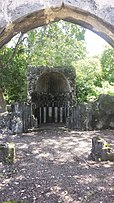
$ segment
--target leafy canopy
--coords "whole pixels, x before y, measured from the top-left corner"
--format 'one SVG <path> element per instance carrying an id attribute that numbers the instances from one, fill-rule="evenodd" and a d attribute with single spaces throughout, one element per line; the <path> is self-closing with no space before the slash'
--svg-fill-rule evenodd
<path id="1" fill-rule="evenodd" d="M 28 62 L 33 65 L 40 65 L 52 67 L 57 66 L 68 66 L 72 64 L 72 61 L 75 61 L 85 57 L 86 51 L 84 39 L 85 29 L 82 28 L 71 23 L 60 21 L 61 22 L 50 24 L 49 25 L 39 28 L 38 28 L 27 33 L 27 42 L 26 51 L 28 54 Z"/>
<path id="2" fill-rule="evenodd" d="M 114 83 L 114 49 L 110 47 L 107 47 L 102 54 L 101 58 L 101 62 L 102 70 L 103 79 L 107 81 L 111 84 L 112 83 Z"/>

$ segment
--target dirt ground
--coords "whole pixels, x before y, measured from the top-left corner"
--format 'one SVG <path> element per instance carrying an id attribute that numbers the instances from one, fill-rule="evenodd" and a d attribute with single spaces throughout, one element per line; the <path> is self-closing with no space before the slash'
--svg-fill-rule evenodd
<path id="1" fill-rule="evenodd" d="M 106 162 L 96 162 L 88 160 L 88 156 L 91 150 L 91 141 L 93 136 L 98 135 L 105 138 L 111 145 L 114 149 L 114 132 L 113 130 L 81 132 L 68 130 L 64 128 L 52 128 L 50 129 L 41 129 L 36 132 L 30 132 L 25 134 L 19 135 L 1 135 L 0 139 L 9 142 L 16 142 L 16 159 L 14 165 L 5 165 L 0 162 L 0 203 L 8 201 L 17 200 L 18 202 L 31 203 L 87 203 L 85 202 L 94 203 L 114 203 L 114 164 L 108 161 Z"/>

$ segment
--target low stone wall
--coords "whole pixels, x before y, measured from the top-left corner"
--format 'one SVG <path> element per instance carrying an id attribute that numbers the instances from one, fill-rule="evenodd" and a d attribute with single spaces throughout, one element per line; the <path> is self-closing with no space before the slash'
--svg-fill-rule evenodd
<path id="1" fill-rule="evenodd" d="M 72 108 L 71 110 L 72 112 L 69 121 L 70 121 L 68 127 L 72 129 L 85 130 L 95 130 L 110 129 L 114 129 L 114 97 L 113 97 L 109 95 L 100 95 L 98 99 L 95 102 L 86 104 L 87 105 L 82 104 Z"/>
<path id="2" fill-rule="evenodd" d="M 99 99 L 92 103 L 89 103 L 85 105 L 83 104 L 73 107 L 69 106 L 68 111 L 69 111 L 66 120 L 66 126 L 71 129 L 80 130 L 95 130 L 110 129 L 114 129 L 114 97 L 112 97 L 108 95 L 100 95 Z M 26 132 L 29 130 L 27 129 L 37 128 L 37 120 L 34 116 L 32 110 L 32 105 L 30 104 L 20 103 L 22 104 L 16 103 L 18 104 L 14 104 L 12 107 L 8 106 L 9 112 L 1 113 L 0 116 L 0 131 L 2 131 L 6 128 L 7 129 L 9 134 L 15 134 L 19 133 Z"/>
<path id="3" fill-rule="evenodd" d="M 27 131 L 31 126 L 30 122 L 31 114 L 30 109 L 30 105 L 29 105 L 22 103 L 16 103 L 12 105 L 9 105 L 7 109 L 9 111 L 3 112 L 5 113 L 0 113 L 0 131 L 3 135 L 5 133 L 8 134 L 17 134 Z"/>
<path id="4" fill-rule="evenodd" d="M 22 126 L 22 117 L 21 112 L 12 111 L 12 109 L 9 110 L 11 111 L 7 111 L 5 112 L 0 114 L 0 131 L 2 134 L 5 130 L 6 133 L 6 130 L 8 134 L 21 133 L 23 131 Z"/>

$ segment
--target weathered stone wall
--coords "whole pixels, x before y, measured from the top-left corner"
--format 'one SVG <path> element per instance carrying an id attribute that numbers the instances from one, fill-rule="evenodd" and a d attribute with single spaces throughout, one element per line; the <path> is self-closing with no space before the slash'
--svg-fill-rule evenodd
<path id="1" fill-rule="evenodd" d="M 6 108 L 9 110 L 3 113 L 0 113 L 0 133 L 5 134 L 20 134 L 20 133 L 28 131 L 28 129 L 32 128 L 34 125 L 34 119 L 32 119 L 31 106 L 25 103 L 15 103 L 11 105 L 10 105 Z"/>
<path id="2" fill-rule="evenodd" d="M 96 101 L 92 103 L 88 103 L 87 105 L 82 104 L 72 108 L 71 110 L 71 114 L 70 119 L 68 126 L 69 127 L 73 129 L 82 130 L 95 130 L 110 129 L 114 129 L 114 97 L 113 97 L 109 95 L 100 95 L 97 101 Z"/>
<path id="3" fill-rule="evenodd" d="M 1 130 L 7 128 L 10 129 L 12 117 L 11 113 L 10 113 L 6 111 L 7 112 L 1 113 L 0 114 L 0 131 L 3 131 Z"/>
<path id="4" fill-rule="evenodd" d="M 99 99 L 95 102 L 92 104 L 91 113 L 91 117 L 90 121 L 92 129 L 105 129 L 109 128 L 114 129 L 114 97 L 113 97 L 109 95 L 100 95 Z"/>
<path id="5" fill-rule="evenodd" d="M 114 0 L 80 0 L 39 0 L 41 1 L 35 0 L 0 0 L 0 47 L 6 43 L 15 35 L 20 32 L 24 33 L 33 28 L 47 24 L 61 19 L 76 23 L 81 25 L 97 33 L 113 46 L 114 46 Z"/>

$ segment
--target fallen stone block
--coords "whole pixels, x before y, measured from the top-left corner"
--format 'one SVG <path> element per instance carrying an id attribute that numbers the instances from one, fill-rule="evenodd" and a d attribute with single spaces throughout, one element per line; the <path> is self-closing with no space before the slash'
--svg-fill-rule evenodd
<path id="1" fill-rule="evenodd" d="M 16 155 L 15 150 L 15 144 L 13 143 L 0 143 L 0 162 L 7 163 L 5 164 L 10 164 L 14 163 Z"/>
<path id="2" fill-rule="evenodd" d="M 99 136 L 95 136 L 97 137 L 93 137 L 92 140 L 92 147 L 91 152 L 89 158 L 95 161 L 109 161 L 107 160 L 111 161 L 114 161 L 114 152 L 112 148 L 111 148 L 109 143 L 107 143 L 104 139 Z"/>

